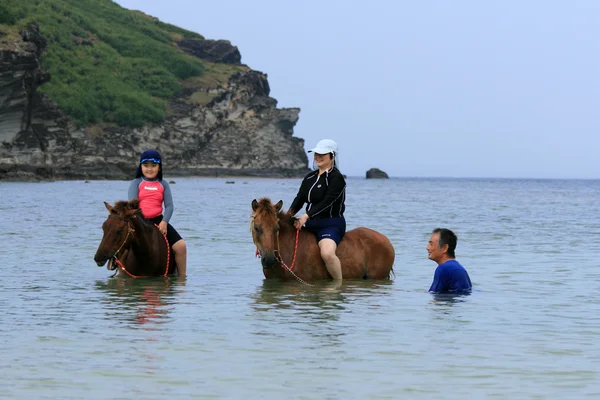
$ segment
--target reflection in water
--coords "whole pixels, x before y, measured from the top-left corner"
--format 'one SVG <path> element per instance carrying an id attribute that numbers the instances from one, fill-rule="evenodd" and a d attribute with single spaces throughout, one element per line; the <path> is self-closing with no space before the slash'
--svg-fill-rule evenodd
<path id="1" fill-rule="evenodd" d="M 471 293 L 466 292 L 464 293 L 432 293 L 433 299 L 433 303 L 439 305 L 454 305 L 452 304 L 457 303 L 466 302 L 467 298 Z"/>
<path id="2" fill-rule="evenodd" d="M 265 280 L 254 296 L 253 309 L 257 312 L 256 335 L 276 338 L 278 340 L 300 339 L 306 343 L 311 343 L 308 347 L 315 347 L 314 341 L 318 346 L 331 347 L 343 346 L 343 337 L 346 333 L 346 329 L 341 329 L 338 322 L 341 314 L 344 310 L 345 297 L 342 291 L 324 292 L 322 287 L 318 285 L 311 287 L 294 282 L 284 282 L 269 280 Z"/>
<path id="3" fill-rule="evenodd" d="M 464 293 L 432 293 L 432 299 L 431 303 L 434 305 L 436 310 L 440 311 L 444 314 L 449 314 L 452 308 L 455 304 L 460 303 L 466 302 L 471 293 L 468 292 Z"/>
<path id="4" fill-rule="evenodd" d="M 286 282 L 265 279 L 253 297 L 255 302 L 255 309 L 259 310 L 267 310 L 271 308 L 292 308 L 298 304 L 303 303 L 320 306 L 324 308 L 337 308 L 344 310 L 344 303 L 348 301 L 352 302 L 357 298 L 361 298 L 365 296 L 380 296 L 384 294 L 389 294 L 390 290 L 393 286 L 393 281 L 384 281 L 376 282 L 367 280 L 345 281 L 341 284 L 327 281 L 313 283 L 314 287 L 310 287 L 297 282 L 290 281 Z"/>
<path id="5" fill-rule="evenodd" d="M 316 284 L 313 288 L 297 282 L 283 282 L 275 280 L 264 280 L 262 285 L 254 296 L 256 311 L 263 311 L 271 308 L 290 309 L 296 308 L 301 304 L 309 306 L 308 309 L 314 308 L 323 310 L 340 308 L 339 309 L 343 310 L 344 296 L 340 287 L 335 291 L 323 290 L 329 288 L 323 284 Z"/>
<path id="6" fill-rule="evenodd" d="M 96 281 L 95 287 L 107 294 L 103 300 L 105 304 L 106 318 L 121 322 L 125 321 L 133 327 L 141 327 L 147 330 L 155 330 L 159 325 L 170 321 L 169 311 L 174 302 L 174 295 L 186 284 L 184 279 L 179 280 L 170 278 L 142 279 L 131 279 L 123 277 L 117 277 L 106 281 L 102 280 Z"/>
<path id="7" fill-rule="evenodd" d="M 252 307 L 257 314 L 252 316 L 262 322 L 257 327 L 256 335 L 265 335 L 281 339 L 296 337 L 303 335 L 317 341 L 320 346 L 342 346 L 346 335 L 354 330 L 353 323 L 354 317 L 350 316 L 355 303 L 361 303 L 361 309 L 369 302 L 369 297 L 374 298 L 390 293 L 391 282 L 353 281 L 345 282 L 333 291 L 330 282 L 317 282 L 313 288 L 297 282 L 283 282 L 275 280 L 265 280 L 253 296 Z"/>
<path id="8" fill-rule="evenodd" d="M 124 324 L 127 328 L 140 329 L 146 333 L 139 335 L 132 341 L 131 332 L 114 335 L 115 340 L 131 344 L 135 341 L 135 346 L 123 348 L 122 353 L 128 356 L 128 363 L 138 369 L 142 374 L 152 376 L 159 374 L 162 360 L 156 346 L 167 343 L 169 335 L 159 331 L 168 331 L 164 324 L 172 320 L 169 313 L 175 306 L 174 299 L 185 283 L 185 279 L 158 278 L 140 279 L 132 279 L 124 277 L 119 277 L 106 280 L 97 280 L 94 287 L 104 295 L 101 300 L 104 304 L 105 318 L 113 323 Z"/>

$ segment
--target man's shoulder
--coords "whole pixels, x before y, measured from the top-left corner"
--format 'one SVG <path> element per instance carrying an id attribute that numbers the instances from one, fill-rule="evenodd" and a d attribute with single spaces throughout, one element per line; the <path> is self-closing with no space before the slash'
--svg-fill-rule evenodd
<path id="1" fill-rule="evenodd" d="M 450 259 L 439 265 L 439 267 L 443 268 L 444 269 L 455 269 L 457 268 L 464 269 L 464 268 L 460 262 L 459 262 L 455 259 Z"/>
<path id="2" fill-rule="evenodd" d="M 441 264 L 439 265 L 461 265 L 459 261 L 455 259 L 448 259 L 448 260 Z"/>

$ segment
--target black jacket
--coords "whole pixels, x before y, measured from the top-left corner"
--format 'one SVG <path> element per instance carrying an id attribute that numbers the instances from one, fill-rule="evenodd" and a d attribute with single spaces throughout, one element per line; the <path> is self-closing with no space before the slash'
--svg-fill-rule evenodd
<path id="1" fill-rule="evenodd" d="M 319 176 L 317 171 L 313 171 L 306 175 L 302 182 L 299 190 L 289 209 L 293 216 L 307 203 L 306 211 L 310 219 L 330 218 L 343 216 L 345 208 L 345 194 L 346 183 L 344 178 L 340 171 L 335 167 Z"/>

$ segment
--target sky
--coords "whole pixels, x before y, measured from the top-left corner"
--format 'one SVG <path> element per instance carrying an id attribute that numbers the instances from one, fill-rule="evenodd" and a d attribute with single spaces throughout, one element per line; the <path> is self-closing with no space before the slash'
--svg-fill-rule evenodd
<path id="1" fill-rule="evenodd" d="M 193 0 L 118 0 L 121 7 L 140 10 L 161 20 L 201 34 L 207 39 L 226 39 L 239 48 L 244 65 L 267 74 L 272 96 L 278 101 L 278 107 L 298 107 L 302 110 L 293 135 L 304 139 L 306 151 L 323 138 L 334 139 L 339 145 L 340 170 L 348 176 L 363 176 L 369 168 L 379 168 L 393 177 L 460 177 L 600 179 L 600 0 L 559 1 L 553 0 L 504 1 L 384 0 L 357 1 L 321 0 L 284 1 L 278 0 L 229 0 L 208 2 Z"/>

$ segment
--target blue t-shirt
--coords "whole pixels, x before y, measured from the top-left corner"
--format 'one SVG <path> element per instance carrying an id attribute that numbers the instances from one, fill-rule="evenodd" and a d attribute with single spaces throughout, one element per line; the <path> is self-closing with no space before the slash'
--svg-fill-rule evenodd
<path id="1" fill-rule="evenodd" d="M 429 291 L 437 293 L 458 293 L 471 291 L 472 287 L 470 278 L 466 270 L 458 261 L 451 259 L 439 265 L 436 269 L 434 275 L 434 279 Z"/>

